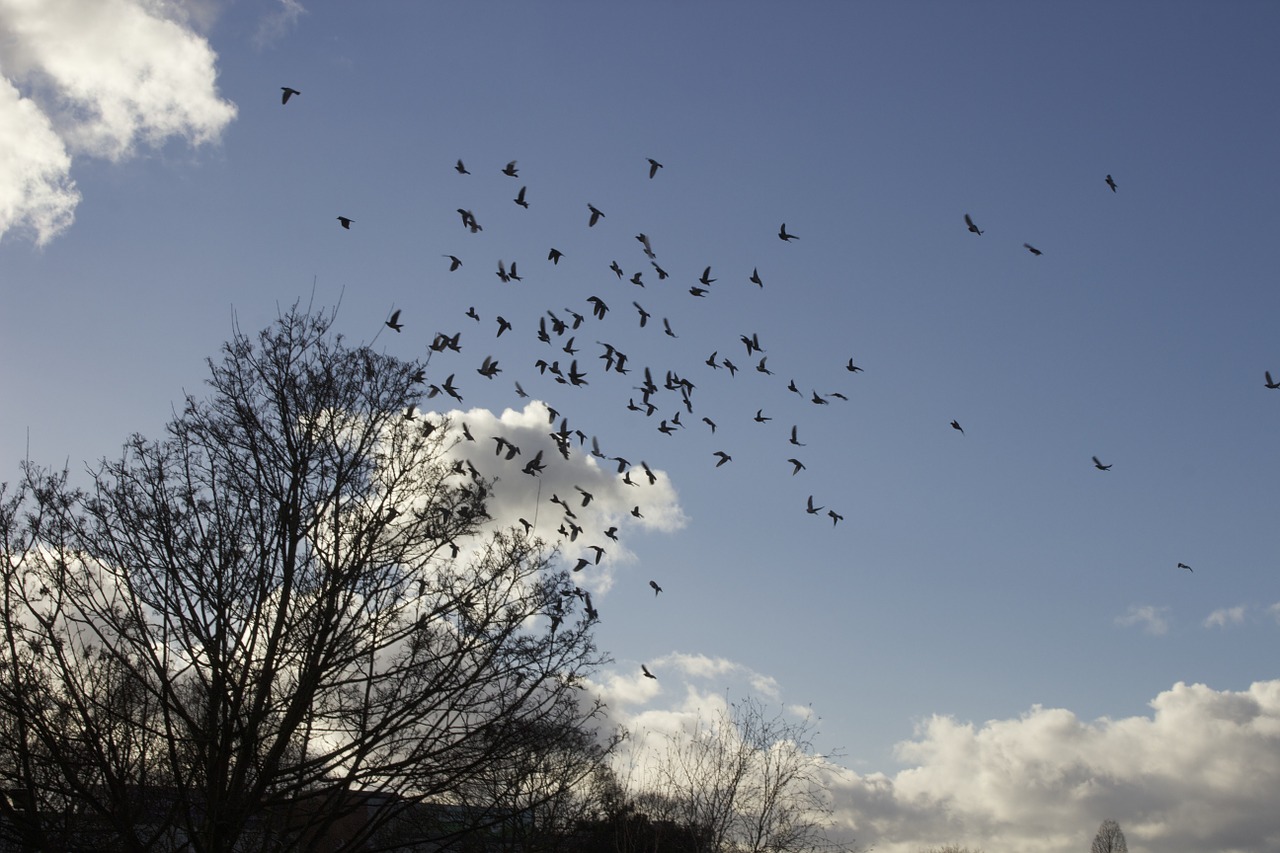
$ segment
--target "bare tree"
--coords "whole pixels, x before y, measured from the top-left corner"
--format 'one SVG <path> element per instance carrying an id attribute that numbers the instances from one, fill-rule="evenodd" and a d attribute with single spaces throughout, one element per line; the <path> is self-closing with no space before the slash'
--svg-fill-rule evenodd
<path id="1" fill-rule="evenodd" d="M 325 843 L 332 849 L 355 849 L 423 801 L 440 802 L 509 759 L 543 728 L 585 735 L 599 708 L 573 687 L 601 661 L 565 570 L 555 570 L 554 553 L 515 530 L 488 530 L 486 504 L 493 486 L 447 456 L 455 434 L 446 420 L 416 412 L 425 366 L 346 344 L 331 331 L 333 317 L 294 308 L 255 338 L 237 331 L 210 367 L 208 399 L 189 396 L 160 441 L 131 437 L 120 458 L 91 470 L 88 488 L 74 488 L 68 475 L 25 465 L 16 488 L 0 487 L 0 785 L 0 816 L 16 842 L 46 850 L 64 843 L 66 834 L 98 833 L 116 849 L 280 850 Z M 341 821 L 345 848 L 330 830 Z"/>
<path id="2" fill-rule="evenodd" d="M 1127 853 L 1127 845 L 1124 834 L 1118 822 L 1112 819 L 1106 819 L 1101 824 L 1095 836 L 1091 846 L 1091 853 Z"/>
<path id="3" fill-rule="evenodd" d="M 730 705 L 710 724 L 700 722 L 691 733 L 668 735 L 665 754 L 658 759 L 650 804 L 656 817 L 674 821 L 698 841 L 694 849 L 710 851 L 749 851 L 753 853 L 853 849 L 830 839 L 832 807 L 824 782 L 821 757 L 815 754 L 811 720 L 789 721 L 781 712 L 771 717 L 754 698 Z"/>

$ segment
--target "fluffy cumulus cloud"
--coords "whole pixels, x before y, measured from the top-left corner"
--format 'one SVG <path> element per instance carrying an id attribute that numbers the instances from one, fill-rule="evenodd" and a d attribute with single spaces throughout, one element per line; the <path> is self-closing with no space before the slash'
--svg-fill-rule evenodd
<path id="1" fill-rule="evenodd" d="M 159 145 L 174 137 L 195 145 L 214 141 L 235 116 L 235 107 L 217 95 L 215 54 L 205 39 L 189 28 L 190 16 L 180 7 L 149 0 L 0 0 L 0 132 L 0 237 L 12 230 L 29 236 L 43 246 L 71 224 L 80 196 L 70 176 L 73 157 L 90 156 L 119 160 L 131 156 L 140 145 Z"/>
<path id="2" fill-rule="evenodd" d="M 639 529 L 669 532 L 683 527 L 686 521 L 669 476 L 661 469 L 647 469 L 642 461 L 623 466 L 614 458 L 592 455 L 589 439 L 571 432 L 564 446 L 553 436 L 562 426 L 544 402 L 533 400 L 521 410 L 506 409 L 498 415 L 486 409 L 452 410 L 427 415 L 448 424 L 457 440 L 450 452 L 456 460 L 473 466 L 483 478 L 497 480 L 487 507 L 495 526 L 526 525 L 532 534 L 557 545 L 568 568 L 578 568 L 578 586 L 603 594 L 611 587 L 617 567 L 636 559 L 625 543 L 629 531 Z"/>
<path id="3" fill-rule="evenodd" d="M 1280 681 L 1256 683 L 1243 692 L 1217 691 L 1203 685 L 1177 684 L 1151 701 L 1152 716 L 1085 722 L 1067 710 L 1035 707 L 1017 719 L 989 721 L 980 726 L 937 715 L 920 726 L 916 739 L 898 745 L 899 758 L 913 766 L 894 775 L 860 775 L 832 767 L 831 778 L 841 818 L 853 827 L 859 840 L 885 853 L 916 853 L 920 848 L 954 841 L 993 853 L 1034 849 L 1043 853 L 1076 853 L 1086 849 L 1103 818 L 1119 820 L 1133 853 L 1190 853 L 1209 849 L 1226 853 L 1258 853 L 1280 849 L 1280 816 L 1273 807 L 1274 792 L 1280 785 Z"/>
<path id="4" fill-rule="evenodd" d="M 1225 627 L 1242 624 L 1245 620 L 1245 606 L 1235 606 L 1227 608 L 1220 608 L 1210 613 L 1203 623 L 1205 627 Z"/>

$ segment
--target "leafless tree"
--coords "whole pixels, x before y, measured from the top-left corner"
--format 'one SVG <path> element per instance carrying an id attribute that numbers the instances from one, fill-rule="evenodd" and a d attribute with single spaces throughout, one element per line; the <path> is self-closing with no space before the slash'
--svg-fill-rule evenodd
<path id="1" fill-rule="evenodd" d="M 0 487 L 0 780 L 0 822 L 15 841 L 36 850 L 65 845 L 66 833 L 99 833 L 113 849 L 219 851 L 315 846 L 352 850 L 424 801 L 440 802 L 517 754 L 534 731 L 549 729 L 585 736 L 599 709 L 574 685 L 603 660 L 555 554 L 517 531 L 487 525 L 486 501 L 494 486 L 448 459 L 453 433 L 441 418 L 416 413 L 425 366 L 347 344 L 332 331 L 333 317 L 294 308 L 256 337 L 236 331 L 210 369 L 208 398 L 189 396 L 160 441 L 131 437 L 118 460 L 102 462 L 79 489 L 67 475 L 26 464 L 15 487 Z M 330 829 L 342 821 L 345 848 Z"/>
<path id="2" fill-rule="evenodd" d="M 696 849 L 710 851 L 748 851 L 752 853 L 854 849 L 830 839 L 832 808 L 823 778 L 822 758 L 815 753 L 811 719 L 791 720 L 780 713 L 770 716 L 760 701 L 749 699 L 729 705 L 712 723 L 699 723 L 692 732 L 667 735 L 666 752 L 657 760 L 652 790 L 654 805 L 664 806 L 655 816 L 673 821 L 697 837 Z"/>
<path id="3" fill-rule="evenodd" d="M 1124 834 L 1118 822 L 1112 819 L 1106 819 L 1101 824 L 1095 836 L 1091 846 L 1091 853 L 1127 853 L 1127 845 Z"/>

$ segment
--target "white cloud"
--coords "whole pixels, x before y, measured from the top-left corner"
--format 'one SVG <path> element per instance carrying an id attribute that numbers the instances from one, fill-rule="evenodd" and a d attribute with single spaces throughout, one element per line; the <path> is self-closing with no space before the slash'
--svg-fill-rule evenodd
<path id="1" fill-rule="evenodd" d="M 1225 627 L 1232 625 L 1242 624 L 1244 620 L 1245 606 L 1236 606 L 1228 608 L 1220 608 L 1212 612 L 1204 621 L 1204 627 Z"/>
<path id="2" fill-rule="evenodd" d="M 513 526 L 527 520 L 535 535 L 559 545 L 565 562 L 573 569 L 583 557 L 590 563 L 580 571 L 578 586 L 601 593 L 609 591 L 617 566 L 633 562 L 636 557 L 625 545 L 627 531 L 638 529 L 672 532 L 687 523 L 669 475 L 655 468 L 652 483 L 638 465 L 630 471 L 633 485 L 628 485 L 614 462 L 591 456 L 589 446 L 574 436 L 567 460 L 550 434 L 559 428 L 558 422 L 553 425 L 546 403 L 531 401 L 520 411 L 506 409 L 499 416 L 486 409 L 456 410 L 442 413 L 461 437 L 463 424 L 475 441 L 462 440 L 451 449 L 453 458 L 470 462 L 484 477 L 498 480 L 487 506 L 496 526 Z M 523 468 L 540 453 L 544 468 L 539 475 L 526 474 Z M 509 461 L 505 451 L 497 453 L 499 437 L 520 449 Z M 604 549 L 598 565 L 593 545 Z M 631 514 L 639 506 L 641 518 Z M 606 534 L 612 528 L 615 539 Z"/>
<path id="3" fill-rule="evenodd" d="M 1254 683 L 1246 692 L 1216 691 L 1204 685 L 1177 684 L 1152 700 L 1153 716 L 1085 722 L 1067 710 L 1036 707 L 1018 719 L 989 721 L 980 727 L 937 715 L 920 727 L 916 739 L 899 745 L 899 757 L 916 765 L 893 776 L 838 774 L 842 810 L 858 827 L 859 840 L 887 853 L 913 853 L 923 846 L 957 840 L 993 853 L 1026 849 L 1052 853 L 1085 850 L 1100 821 L 1110 816 L 1121 823 L 1133 853 L 1158 850 L 1179 853 L 1211 849 L 1247 853 L 1275 850 L 1280 842 L 1280 817 L 1270 803 L 1280 779 L 1280 681 Z"/>
<path id="4" fill-rule="evenodd" d="M 1280 601 L 1269 606 L 1265 612 L 1279 623 L 1280 623 Z"/>
<path id="5" fill-rule="evenodd" d="M 1128 627 L 1140 625 L 1146 633 L 1159 636 L 1167 633 L 1169 622 L 1168 618 L 1169 608 L 1150 605 L 1130 605 L 1126 613 L 1116 618 L 1116 624 L 1123 627 Z"/>
<path id="6" fill-rule="evenodd" d="M 167 6 L 145 0 L 0 0 L 0 72 L 4 79 L 0 83 L 0 236 L 13 228 L 32 233 L 41 246 L 70 225 L 79 196 L 69 175 L 73 156 L 88 155 L 119 161 L 133 155 L 141 144 L 156 146 L 176 136 L 194 145 L 215 141 L 236 114 L 235 106 L 217 96 L 215 55 L 207 41 L 188 28 L 185 7 Z"/>

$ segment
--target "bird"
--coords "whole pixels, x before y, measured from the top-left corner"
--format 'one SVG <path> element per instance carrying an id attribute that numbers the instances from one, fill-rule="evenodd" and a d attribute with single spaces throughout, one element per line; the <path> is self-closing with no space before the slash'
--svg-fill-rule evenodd
<path id="1" fill-rule="evenodd" d="M 813 501 L 813 497 L 811 494 L 807 500 L 806 512 L 809 514 L 818 514 L 825 507 L 819 506 L 815 507 Z"/>
<path id="2" fill-rule="evenodd" d="M 758 409 L 758 410 L 753 420 L 759 423 L 764 423 L 773 419 L 771 417 L 763 416 L 762 409 Z"/>
<path id="3" fill-rule="evenodd" d="M 964 216 L 964 220 L 970 232 L 980 235 L 984 233 L 981 229 L 978 228 L 967 212 Z"/>
<path id="4" fill-rule="evenodd" d="M 805 446 L 805 444 L 798 441 L 797 434 L 797 426 L 793 425 L 791 429 L 789 443 L 796 446 Z"/>
<path id="5" fill-rule="evenodd" d="M 663 320 L 664 333 L 668 336 L 674 338 L 678 337 L 673 331 L 668 319 L 664 317 Z"/>
<path id="6" fill-rule="evenodd" d="M 349 230 L 352 222 L 355 220 L 344 216 L 338 216 L 337 219 L 340 223 L 343 228 Z"/>
<path id="7" fill-rule="evenodd" d="M 655 597 L 663 591 L 661 586 L 657 584 L 655 580 L 650 580 L 649 585 L 654 591 Z"/>
<path id="8" fill-rule="evenodd" d="M 639 519 L 644 517 L 640 510 L 639 505 L 635 505 L 631 511 L 631 515 Z"/>
<path id="9" fill-rule="evenodd" d="M 536 476 L 545 469 L 545 465 L 542 461 L 543 451 L 539 450 L 535 456 L 522 468 L 523 472 L 532 476 Z"/>
<path id="10" fill-rule="evenodd" d="M 796 458 L 790 458 L 786 460 L 794 466 L 792 474 L 793 476 L 801 470 L 805 470 L 806 466 Z"/>
<path id="11" fill-rule="evenodd" d="M 646 678 L 655 679 L 656 681 L 656 676 L 651 673 L 642 662 L 641 667 L 643 674 Z"/>
<path id="12" fill-rule="evenodd" d="M 648 320 L 651 315 L 637 302 L 633 301 L 633 306 L 638 310 L 640 318 L 640 322 L 639 324 L 641 328 L 645 327 Z"/>
<path id="13" fill-rule="evenodd" d="M 1028 243 L 1024 243 L 1023 246 L 1032 254 L 1036 256 L 1042 255 L 1042 251 Z"/>
<path id="14" fill-rule="evenodd" d="M 621 280 L 624 276 L 624 272 L 616 260 L 612 260 L 609 269 L 614 272 L 616 276 Z"/>
<path id="15" fill-rule="evenodd" d="M 1105 180 L 1106 184 L 1108 185 L 1113 193 L 1116 192 L 1117 186 L 1115 182 L 1110 174 L 1107 174 Z"/>
<path id="16" fill-rule="evenodd" d="M 1280 388 L 1280 384 L 1274 381 L 1269 371 L 1264 371 L 1265 381 L 1265 387 L 1269 389 L 1276 389 Z"/>
<path id="17" fill-rule="evenodd" d="M 282 97 L 281 101 L 282 105 L 287 104 L 292 95 L 301 95 L 301 92 L 288 86 L 281 87 L 282 93 Z"/>
<path id="18" fill-rule="evenodd" d="M 513 177 L 518 177 L 518 170 L 516 166 L 517 161 L 513 160 L 508 163 L 501 171 L 506 175 Z"/>
<path id="19" fill-rule="evenodd" d="M 617 536 L 617 532 L 618 528 L 616 526 L 612 526 L 603 532 L 606 537 L 614 541 L 618 541 Z"/>
<path id="20" fill-rule="evenodd" d="M 1185 569 L 1189 571 L 1193 572 L 1192 568 L 1188 565 L 1182 562 L 1178 562 L 1176 567 L 1181 569 Z"/>
<path id="21" fill-rule="evenodd" d="M 525 199 L 526 190 L 526 186 L 522 186 L 518 192 L 517 196 L 513 200 L 516 204 L 521 206 L 526 209 L 528 209 L 529 205 Z"/>
<path id="22" fill-rule="evenodd" d="M 512 327 L 511 323 L 501 316 L 497 316 L 496 320 L 498 324 L 498 330 L 495 337 L 500 337 L 504 331 L 510 330 Z"/>
<path id="23" fill-rule="evenodd" d="M 839 521 L 843 520 L 843 516 L 837 513 L 833 510 L 828 510 L 827 514 L 832 520 L 834 527 Z"/>
<path id="24" fill-rule="evenodd" d="M 1104 465 L 1097 456 L 1093 456 L 1092 459 L 1095 467 L 1099 470 L 1106 471 L 1111 469 L 1112 465 L 1108 464 Z"/>
<path id="25" fill-rule="evenodd" d="M 592 204 L 588 203 L 588 207 L 590 212 L 589 227 L 593 227 L 598 222 L 600 218 L 604 217 L 604 214 Z"/>
<path id="26" fill-rule="evenodd" d="M 964 434 L 964 430 L 958 422 L 957 420 L 952 420 L 950 425 L 954 430 L 958 431 L 962 434 Z"/>
<path id="27" fill-rule="evenodd" d="M 653 179 L 659 169 L 663 168 L 664 165 L 652 158 L 647 158 L 649 165 L 649 178 Z"/>
<path id="28" fill-rule="evenodd" d="M 753 272 L 749 279 L 753 283 L 763 289 L 763 282 L 758 272 L 758 268 L 753 268 Z"/>
<path id="29" fill-rule="evenodd" d="M 707 266 L 698 281 L 706 288 L 717 279 L 710 278 L 711 267 Z"/>
<path id="30" fill-rule="evenodd" d="M 554 247 L 549 250 L 548 258 L 554 265 L 558 265 L 558 261 L 564 254 Z"/>
<path id="31" fill-rule="evenodd" d="M 460 259 L 453 255 L 446 254 L 442 256 L 449 258 L 451 262 L 450 267 L 450 272 L 456 271 L 462 264 Z"/>
<path id="32" fill-rule="evenodd" d="M 858 372 L 863 372 L 862 368 L 854 364 L 853 358 L 850 358 L 845 366 L 847 371 L 855 373 Z"/>
<path id="33" fill-rule="evenodd" d="M 462 160 L 458 159 L 454 167 L 456 171 L 460 174 L 467 175 L 471 174 L 466 168 Z"/>
<path id="34" fill-rule="evenodd" d="M 645 255 L 652 261 L 652 260 L 656 259 L 656 255 L 653 253 L 649 239 L 646 234 L 642 232 L 635 237 L 643 246 Z"/>
<path id="35" fill-rule="evenodd" d="M 488 379 L 493 379 L 501 370 L 498 366 L 498 361 L 494 359 L 490 356 L 486 356 L 481 367 L 476 369 L 478 373 Z"/>
<path id="36" fill-rule="evenodd" d="M 785 222 L 783 222 L 778 233 L 779 238 L 784 241 L 789 241 L 793 239 L 798 239 L 798 235 L 790 234 L 786 231 L 786 227 Z"/>
<path id="37" fill-rule="evenodd" d="M 389 319 L 385 321 L 385 325 L 398 333 L 402 328 L 402 324 L 399 323 L 399 318 L 401 313 L 401 309 L 394 310 Z"/>
<path id="38" fill-rule="evenodd" d="M 715 451 L 713 455 L 717 456 L 719 460 L 716 464 L 717 468 L 732 460 L 732 457 L 727 453 L 723 451 Z"/>

